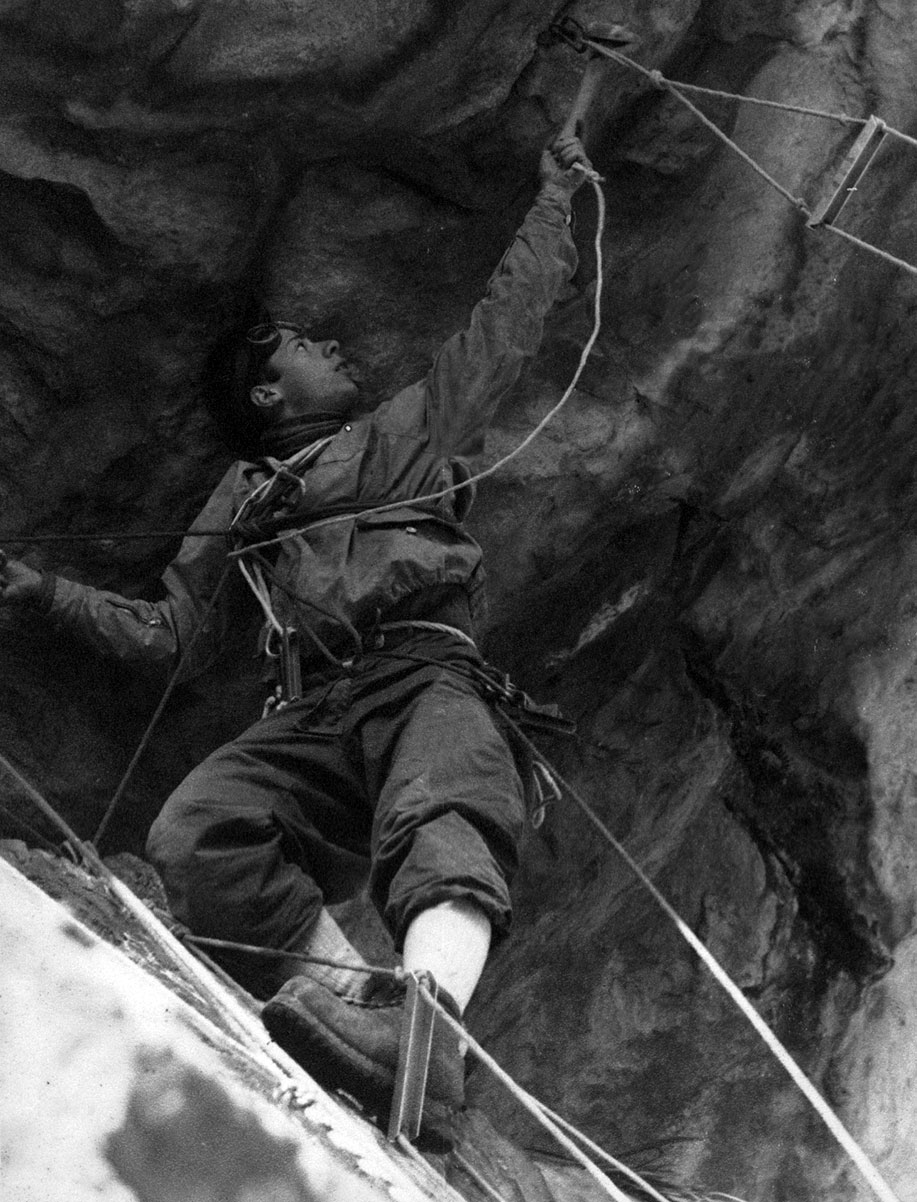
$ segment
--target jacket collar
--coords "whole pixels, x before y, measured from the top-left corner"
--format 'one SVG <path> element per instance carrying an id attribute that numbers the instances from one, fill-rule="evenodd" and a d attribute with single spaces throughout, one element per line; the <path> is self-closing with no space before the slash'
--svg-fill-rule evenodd
<path id="1" fill-rule="evenodd" d="M 278 459 L 284 459 L 319 439 L 338 433 L 346 421 L 346 416 L 332 413 L 316 413 L 306 417 L 287 418 L 272 424 L 261 434 L 259 448 L 262 454 Z"/>

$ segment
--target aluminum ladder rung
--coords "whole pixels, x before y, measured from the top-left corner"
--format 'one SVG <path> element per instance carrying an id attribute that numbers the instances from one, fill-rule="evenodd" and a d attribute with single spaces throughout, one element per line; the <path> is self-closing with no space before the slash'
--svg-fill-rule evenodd
<path id="1" fill-rule="evenodd" d="M 417 974 L 407 973 L 406 978 L 407 991 L 404 1005 L 394 1097 L 388 1127 L 388 1140 L 395 1141 L 403 1134 L 409 1140 L 415 1139 L 420 1131 L 432 1042 L 435 1008 L 423 995 Z M 422 974 L 435 999 L 438 989 L 429 974 Z"/>
<path id="2" fill-rule="evenodd" d="M 887 126 L 881 119 L 871 116 L 848 152 L 835 178 L 832 191 L 813 211 L 807 223 L 810 228 L 833 224 L 872 162 L 886 135 Z"/>

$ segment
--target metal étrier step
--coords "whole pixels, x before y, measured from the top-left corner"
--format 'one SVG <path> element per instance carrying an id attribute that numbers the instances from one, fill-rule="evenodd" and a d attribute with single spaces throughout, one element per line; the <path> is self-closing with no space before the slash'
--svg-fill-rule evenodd
<path id="1" fill-rule="evenodd" d="M 407 989 L 404 1007 L 394 1096 L 389 1122 L 388 1139 L 395 1142 L 402 1134 L 409 1140 L 415 1139 L 420 1131 L 432 1042 L 435 1008 L 424 996 L 420 986 L 424 984 L 435 1000 L 438 986 L 429 974 L 423 974 L 407 973 L 405 977 Z"/>
<path id="2" fill-rule="evenodd" d="M 832 190 L 821 203 L 814 208 L 806 224 L 811 228 L 833 224 L 875 157 L 885 138 L 887 129 L 886 122 L 871 115 L 848 152 L 835 178 Z"/>

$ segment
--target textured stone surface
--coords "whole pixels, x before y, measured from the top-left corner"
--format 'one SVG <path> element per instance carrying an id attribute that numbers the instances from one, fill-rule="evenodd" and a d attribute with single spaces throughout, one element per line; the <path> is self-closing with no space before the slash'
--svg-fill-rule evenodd
<path id="1" fill-rule="evenodd" d="M 351 1099 L 330 1096 L 271 1044 L 253 999 L 197 965 L 194 971 L 164 943 L 160 915 L 169 919 L 161 884 L 148 864 L 127 853 L 107 858 L 106 865 L 145 907 L 128 907 L 94 868 L 29 848 L 20 840 L 0 840 L 0 885 L 5 917 L 0 935 L 5 971 L 0 1013 L 5 1056 L 0 1086 L 4 1192 L 19 1202 L 36 1202 L 54 1192 L 124 1202 L 178 1202 L 191 1196 L 204 1202 L 250 1202 L 254 1198 L 363 1202 L 482 1202 L 496 1191 L 509 1202 L 567 1202 L 596 1196 L 596 1186 L 582 1166 L 541 1164 L 498 1133 L 487 1115 L 471 1106 L 453 1119 L 453 1149 L 409 1158 L 383 1134 L 384 1119 L 362 1112 Z M 613 1173 L 619 1189 L 632 1183 L 621 1171 Z"/>
<path id="2" fill-rule="evenodd" d="M 303 1202 L 421 1202 L 432 1197 L 458 1199 L 431 1178 L 418 1180 L 410 1164 L 398 1165 L 373 1131 L 342 1110 L 303 1073 L 294 1081 L 217 1012 L 208 1020 L 123 955 L 114 950 L 0 859 L 0 883 L 5 915 L 2 935 L 4 982 L 0 1019 L 4 1048 L 4 1070 L 0 1086 L 4 1194 L 21 1202 L 34 1202 L 52 1196 L 120 1202 L 174 1202 L 188 1198 L 242 1202 L 259 1196 Z"/>
<path id="3" fill-rule="evenodd" d="M 557 749 L 562 767 L 720 957 L 875 1157 L 904 1202 L 913 1202 L 915 836 L 914 731 L 915 279 L 828 233 L 807 231 L 801 215 L 667 94 L 613 65 L 591 118 L 588 140 L 608 195 L 603 333 L 574 398 L 534 447 L 482 487 L 473 521 L 491 559 L 490 654 L 541 697 L 558 701 L 581 723 L 578 743 Z M 540 145 L 565 117 L 583 60 L 537 37 L 562 6 L 542 0 L 372 3 L 21 2 L 1 5 L 0 153 L 0 525 L 39 533 L 180 530 L 230 455 L 207 409 L 209 352 L 252 302 L 270 303 L 342 338 L 372 400 L 415 377 L 472 305 L 530 199 Z M 520 923 L 489 968 L 472 1020 L 503 1063 L 614 1151 L 642 1148 L 672 1177 L 743 1196 L 863 1200 L 869 1193 L 713 985 L 567 801 L 531 841 L 518 892 Z M 573 7 L 585 19 L 629 25 L 641 39 L 640 62 L 700 86 L 862 117 L 874 111 L 907 133 L 917 120 L 917 13 L 906 0 L 591 0 Z M 102 667 L 36 624 L 1 618 L 0 741 L 90 836 L 155 704 L 158 689 Z M 177 695 L 111 830 L 113 843 L 135 849 L 165 793 L 201 754 L 257 713 L 256 667 L 242 644 L 210 680 Z M 575 204 L 582 267 L 550 320 L 543 353 L 497 417 L 485 460 L 509 451 L 562 393 L 590 328 L 595 200 L 585 189 Z M 798 114 L 708 99 L 702 107 L 795 196 L 816 202 L 856 130 Z M 843 227 L 915 263 L 915 148 L 889 142 L 842 216 Z M 175 539 L 39 545 L 33 560 L 118 589 L 148 593 Z M 540 1147 L 543 1139 L 476 1073 L 474 1093 L 512 1134 Z M 46 833 L 6 783 L 0 800 Z M 4 832 L 26 833 L 5 808 Z"/>

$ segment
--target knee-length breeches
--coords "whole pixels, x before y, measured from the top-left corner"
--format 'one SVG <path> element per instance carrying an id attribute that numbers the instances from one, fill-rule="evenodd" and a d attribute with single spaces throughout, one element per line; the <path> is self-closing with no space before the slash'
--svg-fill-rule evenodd
<path id="1" fill-rule="evenodd" d="M 447 899 L 473 899 L 488 915 L 498 935 L 510 921 L 509 885 L 515 869 L 524 816 L 523 791 L 511 750 L 466 671 L 477 658 L 472 649 L 457 651 L 447 635 L 412 635 L 385 656 L 372 652 L 356 661 L 348 675 L 311 682 L 302 699 L 263 719 L 203 761 L 169 798 L 149 833 L 148 854 L 162 876 L 174 915 L 197 934 L 284 949 L 296 948 L 315 921 L 324 901 L 334 902 L 357 891 L 369 870 L 369 892 L 399 946 L 414 915 Z M 413 655 L 450 662 L 420 663 L 398 655 Z"/>

